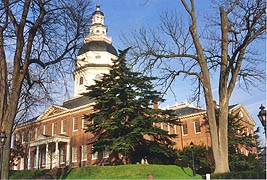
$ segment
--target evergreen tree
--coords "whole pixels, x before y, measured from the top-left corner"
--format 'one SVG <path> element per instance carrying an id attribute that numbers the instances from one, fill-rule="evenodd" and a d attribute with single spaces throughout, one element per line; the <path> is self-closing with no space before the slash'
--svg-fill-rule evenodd
<path id="1" fill-rule="evenodd" d="M 154 101 L 160 102 L 165 101 L 161 98 L 161 94 L 153 88 L 152 82 L 156 78 L 145 76 L 138 72 L 133 72 L 127 65 L 125 58 L 128 49 L 120 52 L 118 59 L 114 60 L 109 74 L 103 74 L 102 79 L 100 80 L 95 80 L 95 85 L 87 87 L 88 91 L 85 95 L 95 99 L 94 109 L 95 109 L 94 113 L 85 116 L 84 118 L 92 122 L 87 127 L 86 131 L 91 133 L 95 136 L 90 141 L 93 146 L 93 152 L 107 150 L 111 151 L 110 158 L 115 160 L 110 163 L 115 164 L 120 164 L 123 162 L 121 161 L 133 163 L 140 162 L 142 158 L 146 158 L 151 162 L 155 156 L 165 158 L 173 155 L 171 148 L 173 144 L 172 138 L 177 136 L 173 134 L 170 134 L 166 131 L 160 128 L 159 123 L 169 123 L 169 125 L 179 124 L 178 123 L 171 111 L 157 109 L 153 109 L 152 105 Z"/>
<path id="2" fill-rule="evenodd" d="M 229 157 L 229 161 L 230 169 L 233 171 L 239 171 L 251 169 L 251 164 L 253 164 L 256 159 L 256 155 L 254 154 L 250 154 L 246 155 L 242 154 L 239 152 L 241 147 L 245 147 L 247 150 L 251 150 L 256 147 L 256 141 L 255 137 L 250 134 L 251 133 L 246 132 L 246 127 L 242 125 L 242 120 L 239 116 L 238 113 L 234 115 L 233 114 L 229 114 L 228 119 L 229 123 L 228 124 L 228 139 L 229 147 L 228 145 Z"/>

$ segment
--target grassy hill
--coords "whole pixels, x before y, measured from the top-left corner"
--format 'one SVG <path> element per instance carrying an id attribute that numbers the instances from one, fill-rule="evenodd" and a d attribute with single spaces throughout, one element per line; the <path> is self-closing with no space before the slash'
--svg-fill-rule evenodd
<path id="1" fill-rule="evenodd" d="M 156 179 L 191 179 L 195 178 L 194 179 L 198 178 L 201 179 L 201 176 L 198 176 L 192 177 L 192 170 L 189 168 L 183 168 L 173 165 L 124 165 L 120 166 L 94 166 L 79 168 L 72 168 L 66 176 L 66 179 L 147 179 L 147 175 L 149 174 L 153 174 L 155 180 Z"/>
<path id="2" fill-rule="evenodd" d="M 194 177 L 192 175 L 192 170 L 189 168 L 183 168 L 173 165 L 124 165 L 120 166 L 91 166 L 79 168 L 73 168 L 69 170 L 64 174 L 60 175 L 62 179 L 143 179 L 147 179 L 147 174 L 153 174 L 154 179 L 201 179 L 201 176 L 198 175 Z M 47 177 L 47 175 L 50 172 L 46 170 L 34 170 L 32 171 L 13 171 L 9 179 L 39 179 L 43 177 Z"/>

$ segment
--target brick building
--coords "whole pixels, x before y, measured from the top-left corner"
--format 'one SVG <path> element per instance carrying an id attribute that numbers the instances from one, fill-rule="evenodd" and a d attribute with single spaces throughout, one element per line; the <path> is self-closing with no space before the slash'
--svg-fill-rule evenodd
<path id="1" fill-rule="evenodd" d="M 88 145 L 88 141 L 92 134 L 83 132 L 87 122 L 83 120 L 83 114 L 88 114 L 93 111 L 92 107 L 93 101 L 87 97 L 79 95 L 85 91 L 85 85 L 90 85 L 94 83 L 94 79 L 101 78 L 101 73 L 108 73 L 113 59 L 117 58 L 117 54 L 116 49 L 112 46 L 112 42 L 111 38 L 107 36 L 107 28 L 104 23 L 104 14 L 101 10 L 98 4 L 95 11 L 92 15 L 92 23 L 89 32 L 89 36 L 84 39 L 84 44 L 78 52 L 76 69 L 74 73 L 74 98 L 64 101 L 62 105 L 53 105 L 47 109 L 44 113 L 37 117 L 21 124 L 17 126 L 14 132 L 14 141 L 22 143 L 25 148 L 25 155 L 16 161 L 18 165 L 11 168 L 17 170 L 48 168 L 69 166 L 78 167 L 76 166 L 104 165 L 108 163 L 109 152 L 105 150 L 92 154 L 92 145 Z M 211 145 L 210 138 L 209 128 L 205 121 L 205 110 L 193 106 L 188 104 L 182 104 L 168 108 L 174 110 L 177 115 L 182 122 L 182 126 L 171 126 L 165 123 L 160 124 L 161 128 L 179 136 L 174 140 L 176 144 L 173 148 L 177 149 L 182 149 L 187 146 L 192 142 L 197 145 L 198 144 Z M 253 134 L 253 130 L 255 123 L 245 108 L 241 105 L 236 105 L 229 108 L 231 112 L 238 113 L 243 119 L 244 126 L 246 126 L 247 133 Z M 244 154 L 249 152 L 243 150 Z"/>
<path id="2" fill-rule="evenodd" d="M 211 146 L 211 137 L 207 120 L 205 119 L 206 115 L 206 111 L 205 110 L 186 103 L 182 103 L 184 104 L 180 104 L 173 106 L 167 108 L 172 109 L 181 121 L 181 126 L 176 126 L 172 127 L 167 125 L 161 124 L 162 128 L 170 132 L 178 135 L 178 137 L 174 140 L 176 144 L 174 148 L 177 149 L 182 149 L 187 146 L 189 146 L 192 141 L 196 145 L 200 145 Z M 238 116 L 241 120 L 241 124 L 244 128 L 245 134 L 254 136 L 254 128 L 256 124 L 251 116 L 244 106 L 240 104 L 235 105 L 229 106 L 229 113 L 234 115 L 238 114 Z M 250 153 L 257 153 L 257 149 L 248 147 L 247 148 L 243 147 L 238 147 L 240 148 L 236 150 L 240 153 L 247 155 Z M 238 132 L 241 134 L 242 132 Z"/>

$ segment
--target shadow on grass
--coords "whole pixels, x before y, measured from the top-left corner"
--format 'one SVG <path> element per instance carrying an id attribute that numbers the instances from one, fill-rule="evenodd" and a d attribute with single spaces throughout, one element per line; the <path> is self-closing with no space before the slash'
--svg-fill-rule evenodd
<path id="1" fill-rule="evenodd" d="M 193 177 L 193 175 L 186 172 L 183 167 L 180 167 L 185 174 L 189 176 Z"/>
<path id="2" fill-rule="evenodd" d="M 64 173 L 60 174 L 58 178 L 57 176 L 57 179 L 66 179 L 66 178 L 72 170 L 74 168 L 65 168 L 64 171 Z"/>

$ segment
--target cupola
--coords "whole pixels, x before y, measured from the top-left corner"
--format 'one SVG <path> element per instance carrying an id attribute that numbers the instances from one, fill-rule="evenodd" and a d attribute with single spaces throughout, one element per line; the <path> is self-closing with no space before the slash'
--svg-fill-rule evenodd
<path id="1" fill-rule="evenodd" d="M 112 64 L 112 60 L 117 58 L 117 50 L 113 47 L 111 38 L 107 36 L 107 28 L 104 23 L 104 13 L 101 11 L 99 3 L 98 5 L 97 3 L 95 11 L 92 13 L 91 20 L 91 25 L 89 29 L 89 35 L 84 39 L 84 43 L 78 52 L 76 67 L 74 74 L 75 83 L 74 92 L 74 96 L 77 97 L 81 96 L 81 94 L 87 91 L 86 87 L 94 84 L 94 79 L 100 79 L 103 73 L 108 74 Z"/>

